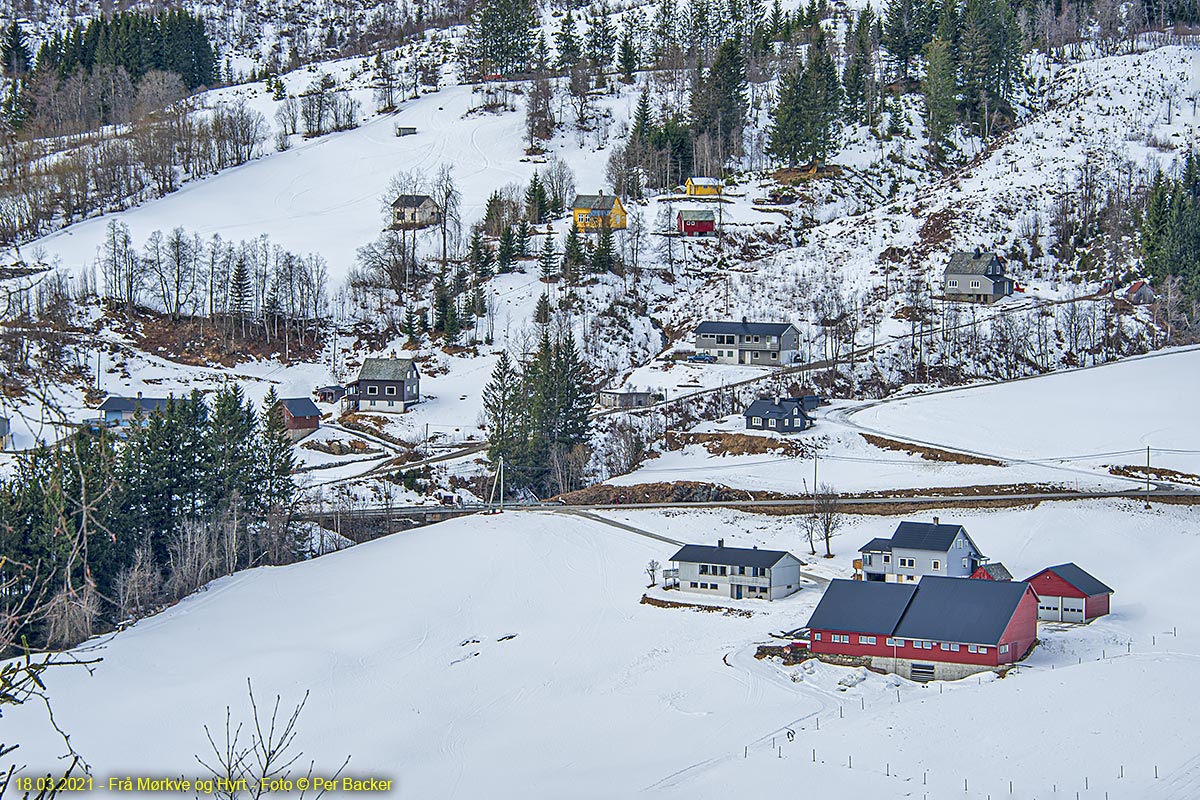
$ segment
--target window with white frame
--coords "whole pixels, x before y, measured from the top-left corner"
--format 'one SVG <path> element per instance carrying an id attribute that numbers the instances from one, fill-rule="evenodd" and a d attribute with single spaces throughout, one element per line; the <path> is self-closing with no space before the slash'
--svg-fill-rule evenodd
<path id="1" fill-rule="evenodd" d="M 889 637 L 885 639 L 885 645 L 891 647 L 897 646 L 897 641 L 893 638 Z"/>
<path id="2" fill-rule="evenodd" d="M 999 651 L 1002 655 L 1008 653 L 1009 649 L 1009 644 L 1003 644 L 999 646 Z"/>
<path id="3" fill-rule="evenodd" d="M 962 557 L 962 567 L 967 569 L 968 565 L 968 560 L 970 560 L 966 557 Z"/>
<path id="4" fill-rule="evenodd" d="M 941 569 L 940 560 L 932 560 L 932 570 L 937 571 Z"/>
<path id="5" fill-rule="evenodd" d="M 859 635 L 858 640 L 859 644 L 873 645 L 876 644 L 876 636 L 871 636 Z"/>
<path id="6" fill-rule="evenodd" d="M 947 643 L 942 642 L 939 646 L 942 651 L 949 651 L 951 646 Z"/>
<path id="7" fill-rule="evenodd" d="M 768 421 L 768 425 L 771 429 L 776 427 L 776 420 L 772 418 Z"/>
<path id="8" fill-rule="evenodd" d="M 756 426 L 761 426 L 762 424 L 762 418 L 757 416 L 752 418 L 752 423 Z"/>
<path id="9" fill-rule="evenodd" d="M 378 395 L 378 386 L 367 386 L 367 395 Z"/>
<path id="10" fill-rule="evenodd" d="M 970 285 L 972 289 L 978 289 L 980 286 L 980 281 L 978 280 L 972 280 Z"/>
<path id="11" fill-rule="evenodd" d="M 958 283 L 957 279 L 950 279 L 948 283 L 949 288 L 957 288 L 958 284 Z"/>
<path id="12" fill-rule="evenodd" d="M 915 568 L 915 558 L 901 557 L 900 556 L 898 564 L 900 568 Z"/>
<path id="13" fill-rule="evenodd" d="M 888 554 L 884 554 L 883 557 L 883 563 L 885 564 L 889 564 L 891 559 L 890 555 Z"/>
<path id="14" fill-rule="evenodd" d="M 815 634 L 814 632 L 814 638 L 817 642 L 822 640 L 822 635 L 820 632 L 816 632 Z"/>

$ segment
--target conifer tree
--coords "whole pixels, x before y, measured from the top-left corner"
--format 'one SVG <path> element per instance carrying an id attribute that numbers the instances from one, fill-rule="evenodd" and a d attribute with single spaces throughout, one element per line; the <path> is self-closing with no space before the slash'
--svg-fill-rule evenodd
<path id="1" fill-rule="evenodd" d="M 264 512 L 277 514 L 289 510 L 295 498 L 296 489 L 292 476 L 295 470 L 296 462 L 292 439 L 285 423 L 282 406 L 272 386 L 264 400 L 260 423 L 262 432 L 257 455 L 258 479 L 257 493 L 260 506 Z"/>
<path id="2" fill-rule="evenodd" d="M 477 230 L 472 233 L 468 254 L 468 263 L 478 283 L 488 280 L 493 275 L 493 258 L 491 250 L 486 243 L 481 232 Z"/>
<path id="3" fill-rule="evenodd" d="M 562 273 L 565 280 L 569 283 L 575 283 L 578 279 L 580 267 L 587 261 L 580 233 L 576 224 L 573 221 L 565 239 L 562 266 Z"/>
<path id="4" fill-rule="evenodd" d="M 526 210 L 526 218 L 536 224 L 544 223 L 549 217 L 549 200 L 545 186 L 536 170 L 535 171 L 526 190 L 525 196 Z"/>
<path id="5" fill-rule="evenodd" d="M 552 281 L 556 276 L 558 264 L 558 256 L 552 236 L 546 236 L 539 257 L 539 268 L 542 281 L 548 283 Z"/>
<path id="6" fill-rule="evenodd" d="M 540 325 L 545 325 L 549 323 L 551 314 L 551 308 L 548 295 L 543 292 L 536 305 L 534 318 L 536 323 Z"/>
<path id="7" fill-rule="evenodd" d="M 948 132 L 955 119 L 957 104 L 957 93 L 954 70 L 949 45 L 936 36 L 925 48 L 926 73 L 922 86 L 926 108 L 926 125 L 929 154 L 934 163 L 941 162 L 943 155 L 943 145 Z"/>
<path id="8" fill-rule="evenodd" d="M 15 80 L 23 78 L 29 70 L 31 58 L 24 32 L 17 21 L 13 20 L 5 30 L 0 45 L 0 62 L 5 77 Z"/>
<path id="9" fill-rule="evenodd" d="M 634 75 L 638 65 L 638 58 L 631 28 L 627 25 L 623 33 L 620 44 L 618 60 L 622 82 L 631 85 L 634 81 Z"/>
<path id="10" fill-rule="evenodd" d="M 477 8 L 468 30 L 468 41 L 465 53 L 467 70 L 475 76 L 497 73 L 503 75 L 523 74 L 529 70 L 534 53 L 535 39 L 533 33 L 536 23 L 530 0 L 484 0 Z"/>
<path id="11" fill-rule="evenodd" d="M 911 66 L 914 58 L 918 55 L 929 38 L 931 32 L 925 18 L 925 7 L 922 0 L 889 0 L 884 25 L 882 43 L 895 70 L 898 81 L 905 82 L 909 80 Z"/>
<path id="12" fill-rule="evenodd" d="M 512 272 L 515 264 L 517 252 L 514 232 L 512 226 L 508 226 L 503 229 L 499 239 L 497 254 L 497 271 L 502 274 Z"/>
<path id="13" fill-rule="evenodd" d="M 616 259 L 614 235 L 610 227 L 606 223 L 601 229 L 595 249 L 592 251 L 590 267 L 592 272 L 600 274 L 613 271 Z"/>
<path id="14" fill-rule="evenodd" d="M 522 389 L 520 377 L 506 351 L 502 350 L 483 393 L 483 413 L 488 433 L 488 458 L 495 463 L 502 457 L 511 465 L 517 464 L 524 444 L 526 404 Z"/>
<path id="15" fill-rule="evenodd" d="M 596 69 L 602 71 L 606 69 L 611 62 L 617 41 L 617 34 L 612 24 L 609 11 L 606 5 L 602 4 L 600 8 L 595 10 L 588 19 L 589 26 L 586 37 L 586 46 L 588 58 Z"/>
<path id="16" fill-rule="evenodd" d="M 514 236 L 514 245 L 515 255 L 519 258 L 528 258 L 530 255 L 530 245 L 532 233 L 528 219 L 522 218 L 518 223 Z"/>
<path id="17" fill-rule="evenodd" d="M 564 15 L 560 23 L 559 30 L 554 33 L 555 46 L 557 53 L 556 65 L 559 70 L 568 70 L 580 61 L 582 57 L 582 48 L 579 41 L 576 22 L 570 9 Z"/>

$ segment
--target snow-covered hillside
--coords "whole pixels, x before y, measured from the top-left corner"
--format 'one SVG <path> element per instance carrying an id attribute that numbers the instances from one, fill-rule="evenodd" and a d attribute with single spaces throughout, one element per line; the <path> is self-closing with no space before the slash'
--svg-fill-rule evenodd
<path id="1" fill-rule="evenodd" d="M 202 725 L 221 733 L 227 704 L 235 725 L 249 718 L 244 683 L 250 677 L 260 704 L 280 694 L 287 709 L 310 690 L 297 744 L 328 773 L 350 754 L 349 775 L 393 778 L 395 797 L 707 796 L 716 784 L 765 794 L 803 778 L 807 791 L 980 798 L 1014 792 L 1025 798 L 1079 790 L 1082 797 L 1137 797 L 1196 779 L 1192 747 L 1178 733 L 1200 723 L 1194 707 L 1162 688 L 1187 684 L 1200 644 L 1187 619 L 1199 599 L 1188 574 L 1196 546 L 1187 509 L 1095 502 L 992 512 L 940 512 L 964 524 L 982 549 L 1022 577 L 1052 563 L 1074 560 L 1115 587 L 1114 613 L 1088 626 L 1041 626 L 1042 645 L 1006 679 L 926 685 L 827 665 L 785 668 L 753 655 L 774 633 L 803 625 L 821 593 L 815 587 L 778 602 L 732 601 L 747 617 L 641 605 L 648 559 L 668 560 L 673 547 L 589 520 L 535 512 L 471 518 L 418 529 L 292 567 L 253 570 L 222 580 L 160 615 L 81 648 L 80 654 L 103 659 L 92 674 L 64 667 L 46 676 L 59 722 L 99 777 L 144 773 L 203 775 L 193 756 L 209 751 Z M 724 512 L 645 512 L 620 515 L 636 526 L 680 539 L 778 547 L 805 553 L 795 521 Z M 806 568 L 819 579 L 849 573 L 849 559 L 862 541 L 891 532 L 896 519 L 855 517 L 834 543 L 839 558 Z M 25 734 L 24 761 L 48 768 L 59 748 L 32 706 L 5 719 Z M 1073 742 L 1068 748 L 1043 746 L 1047 740 Z"/>

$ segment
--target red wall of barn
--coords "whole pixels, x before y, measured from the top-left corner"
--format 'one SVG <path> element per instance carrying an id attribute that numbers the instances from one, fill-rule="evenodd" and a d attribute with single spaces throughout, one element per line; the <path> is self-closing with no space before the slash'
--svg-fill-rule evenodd
<path id="1" fill-rule="evenodd" d="M 1086 599 L 1085 606 L 1085 618 L 1088 619 L 1108 614 L 1110 610 L 1110 594 L 1091 595 Z"/>
<path id="2" fill-rule="evenodd" d="M 912 640 L 906 639 L 904 646 L 894 648 L 886 644 L 887 634 L 876 634 L 877 645 L 859 644 L 857 633 L 813 629 L 810 641 L 810 652 L 856 656 L 874 656 L 903 658 L 920 661 L 972 664 L 990 666 L 996 666 L 1019 657 L 1023 652 L 1014 656 L 1011 650 L 1001 658 L 997 646 L 989 645 L 986 653 L 970 653 L 967 644 L 961 644 L 958 652 L 942 650 L 937 641 L 931 649 L 913 647 Z M 835 633 L 850 636 L 850 643 L 832 643 L 829 637 Z M 1032 600 L 1033 623 L 1036 636 L 1036 601 L 1031 594 L 1021 601 Z M 1034 641 L 1031 635 L 1026 643 L 1026 649 Z M 1020 605 L 1014 621 L 1021 615 Z M 821 641 L 816 640 L 817 632 L 821 633 Z"/>
<path id="3" fill-rule="evenodd" d="M 997 653 L 1000 663 L 1012 662 L 1021 658 L 1032 647 L 1037 635 L 1037 596 L 1031 589 L 1027 589 L 1004 632 L 999 643 L 1009 645 L 1009 652 L 1001 656 Z"/>
<path id="4" fill-rule="evenodd" d="M 1052 572 L 1044 571 L 1028 581 L 1037 594 L 1044 596 L 1081 598 L 1085 597 L 1084 593 Z"/>
<path id="5" fill-rule="evenodd" d="M 973 579 L 993 580 L 992 576 L 981 566 L 975 570 L 970 577 Z"/>

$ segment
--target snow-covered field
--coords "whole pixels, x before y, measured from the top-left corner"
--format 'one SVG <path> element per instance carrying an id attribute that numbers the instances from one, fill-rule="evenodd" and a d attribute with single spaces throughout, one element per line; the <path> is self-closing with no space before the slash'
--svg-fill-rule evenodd
<path id="1" fill-rule="evenodd" d="M 648 559 L 668 560 L 672 547 L 593 521 L 541 512 L 470 518 L 418 529 L 295 566 L 252 570 L 233 576 L 122 633 L 91 642 L 80 652 L 104 658 L 92 674 L 66 667 L 47 675 L 59 721 L 99 778 L 130 774 L 203 774 L 193 756 L 207 751 L 202 725 L 221 728 L 227 704 L 235 722 L 247 720 L 246 678 L 263 704 L 280 694 L 288 708 L 310 690 L 297 744 L 327 772 L 350 754 L 349 774 L 393 778 L 396 797 L 709 797 L 733 784 L 755 794 L 777 791 L 802 777 L 806 791 L 858 796 L 1001 797 L 1012 780 L 1016 797 L 1049 797 L 1055 789 L 1089 798 L 1193 797 L 1198 764 L 1188 731 L 1200 722 L 1200 706 L 1181 701 L 1175 689 L 1190 685 L 1200 643 L 1190 619 L 1200 596 L 1188 573 L 1198 550 L 1189 510 L 1096 501 L 1017 510 L 940 513 L 965 524 L 984 551 L 1022 577 L 1048 564 L 1074 560 L 1116 588 L 1113 615 L 1085 627 L 1042 626 L 1043 645 L 1009 678 L 919 686 L 894 678 L 820 665 L 788 669 L 752 656 L 771 633 L 803 625 L 819 594 L 813 589 L 772 605 L 742 601 L 750 618 L 640 605 Z M 726 512 L 644 512 L 619 515 L 635 525 L 682 539 L 782 547 L 806 554 L 792 521 Z M 21 736 L 23 762 L 49 768 L 58 749 L 35 707 L 25 707 L 5 719 Z M 839 558 L 812 566 L 825 575 L 847 574 L 852 551 L 872 536 L 890 533 L 896 519 L 855 517 L 834 543 Z"/>

